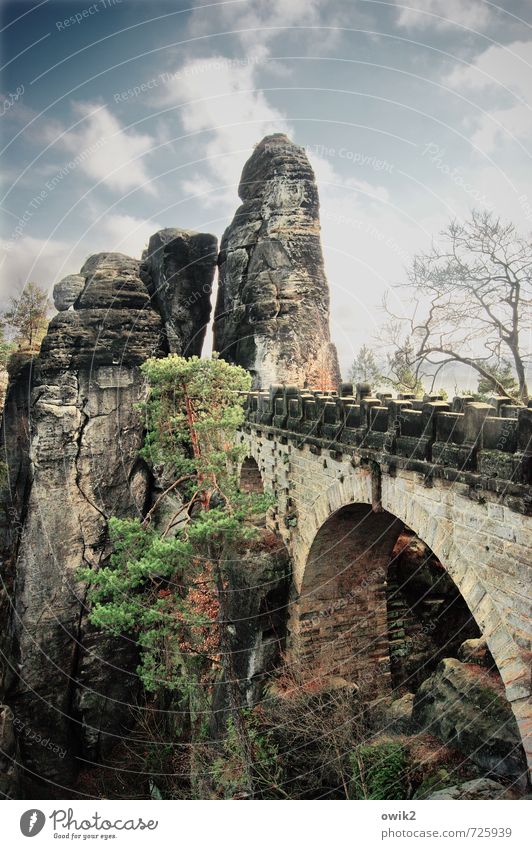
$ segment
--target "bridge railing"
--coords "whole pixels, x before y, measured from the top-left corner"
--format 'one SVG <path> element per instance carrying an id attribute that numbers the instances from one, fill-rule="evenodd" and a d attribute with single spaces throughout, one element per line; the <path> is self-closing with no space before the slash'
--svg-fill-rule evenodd
<path id="1" fill-rule="evenodd" d="M 246 400 L 246 419 L 250 424 L 261 425 L 300 436 L 304 442 L 324 441 L 361 450 L 391 455 L 410 461 L 425 462 L 525 485 L 532 485 L 532 409 L 514 405 L 509 398 L 495 396 L 486 403 L 475 402 L 471 396 L 455 397 L 450 403 L 437 395 L 425 396 L 423 400 L 403 394 L 394 399 L 389 392 L 372 395 L 369 384 L 357 384 L 355 392 L 352 384 L 342 384 L 340 394 L 276 385 L 265 391 L 249 393 Z"/>

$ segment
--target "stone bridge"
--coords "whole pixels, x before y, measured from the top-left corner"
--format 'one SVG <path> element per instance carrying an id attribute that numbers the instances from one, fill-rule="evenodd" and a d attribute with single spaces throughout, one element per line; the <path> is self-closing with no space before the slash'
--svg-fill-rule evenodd
<path id="1" fill-rule="evenodd" d="M 395 544 L 405 525 L 429 547 L 456 584 L 487 643 L 501 675 L 531 764 L 530 649 L 532 505 L 531 409 L 513 406 L 508 398 L 493 398 L 488 405 L 463 396 L 448 404 L 435 395 L 422 401 L 407 396 L 371 395 L 370 386 L 343 384 L 340 395 L 281 386 L 247 396 L 246 420 L 239 435 L 246 456 L 242 470 L 242 485 L 248 488 L 264 487 L 276 497 L 269 521 L 284 539 L 293 561 L 293 585 L 288 622 L 287 655 L 303 676 L 334 676 L 369 684 L 377 696 L 391 689 L 386 590 L 387 571 Z"/>

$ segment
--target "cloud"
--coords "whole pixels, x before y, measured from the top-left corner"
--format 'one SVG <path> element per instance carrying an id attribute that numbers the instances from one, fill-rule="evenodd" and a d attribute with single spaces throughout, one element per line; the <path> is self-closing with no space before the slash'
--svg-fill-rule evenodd
<path id="1" fill-rule="evenodd" d="M 201 175 L 193 174 L 185 180 L 185 187 L 188 193 L 197 184 L 201 193 L 219 185 L 238 185 L 243 162 L 251 152 L 255 143 L 264 135 L 274 132 L 289 132 L 289 126 L 284 115 L 269 103 L 264 94 L 257 88 L 256 79 L 257 61 L 235 60 L 219 55 L 189 62 L 170 75 L 164 91 L 159 95 L 159 105 L 164 106 L 178 105 L 183 128 L 189 134 L 206 134 L 206 141 L 198 140 L 205 159 Z M 232 204 L 231 193 L 226 191 Z"/>
<path id="2" fill-rule="evenodd" d="M 239 2 L 232 4 L 224 4 L 202 11 L 201 7 L 192 14 L 189 23 L 190 36 L 231 32 L 240 47 L 257 49 L 261 46 L 266 46 L 283 35 L 293 36 L 302 50 L 314 50 L 318 45 L 321 49 L 333 47 L 341 33 L 333 28 L 355 23 L 366 18 L 366 13 L 345 4 L 345 0 L 302 0 L 252 0 L 252 2 Z M 290 30 L 299 27 L 308 27 L 308 30 L 302 29 Z"/>
<path id="3" fill-rule="evenodd" d="M 105 243 L 105 250 L 120 252 L 132 257 L 139 258 L 147 244 L 151 235 L 164 227 L 157 222 L 124 214 L 113 214 L 105 217 L 105 226 L 102 236 L 102 244 Z"/>
<path id="4" fill-rule="evenodd" d="M 85 259 L 83 245 L 73 249 L 71 244 L 58 240 L 41 239 L 28 236 L 23 236 L 16 241 L 0 241 L 0 263 L 2 286 L 0 297 L 3 302 L 20 293 L 27 282 L 33 281 L 47 291 L 51 291 L 52 286 L 65 275 L 77 272 Z"/>
<path id="5" fill-rule="evenodd" d="M 194 142 L 194 152 L 199 148 L 205 155 L 205 163 L 189 173 L 180 186 L 184 192 L 194 198 L 206 209 L 216 209 L 226 224 L 232 218 L 236 205 L 236 190 L 244 164 L 257 141 L 267 133 L 283 131 L 293 138 L 294 134 L 285 115 L 270 103 L 264 93 L 257 88 L 257 78 L 264 63 L 256 61 L 240 62 L 220 55 L 182 65 L 159 96 L 163 106 L 178 105 L 184 131 L 200 136 Z M 402 233 L 408 233 L 407 240 L 412 242 L 411 227 L 399 228 L 389 207 L 389 192 L 376 175 L 375 182 L 345 176 L 340 171 L 340 162 L 313 149 L 306 149 L 317 179 L 321 201 L 324 254 L 332 291 L 334 325 L 344 368 L 354 357 L 353 345 L 368 334 L 368 328 L 376 321 L 371 309 L 380 301 L 386 283 L 380 269 L 396 270 L 406 258 Z M 235 189 L 234 193 L 224 188 L 229 182 Z M 368 307 L 368 290 L 373 293 Z"/>
<path id="6" fill-rule="evenodd" d="M 487 26 L 494 18 L 493 12 L 489 5 L 481 0 L 409 0 L 405 0 L 404 7 L 397 1 L 398 11 L 397 22 L 399 26 L 411 29 L 442 29 L 460 26 L 475 30 L 479 30 Z"/>
<path id="7" fill-rule="evenodd" d="M 151 182 L 142 157 L 149 152 L 155 143 L 153 136 L 125 129 L 107 106 L 92 102 L 73 102 L 74 113 L 81 122 L 71 130 L 61 128 L 55 123 L 51 123 L 42 130 L 47 141 L 53 141 L 57 148 L 72 154 L 72 160 L 79 160 L 79 169 L 93 180 L 100 181 L 108 188 L 124 193 L 133 189 L 140 188 L 149 193 L 154 194 L 155 190 Z"/>
<path id="8" fill-rule="evenodd" d="M 77 273 L 87 258 L 87 242 L 91 245 L 90 253 L 96 253 L 100 251 L 116 251 L 139 259 L 151 235 L 163 227 L 159 222 L 118 213 L 101 215 L 101 209 L 98 214 L 98 224 L 88 240 L 82 238 L 77 244 L 75 240 L 66 241 L 36 238 L 26 235 L 19 238 L 0 241 L 0 267 L 2 282 L 0 293 L 0 301 L 5 302 L 12 296 L 19 292 L 28 281 L 33 281 L 49 292 L 55 283 L 67 274 Z"/>
<path id="9" fill-rule="evenodd" d="M 505 87 L 512 91 L 520 92 L 523 96 L 527 94 L 532 84 L 532 41 L 518 40 L 505 46 L 499 45 L 492 45 L 479 55 L 471 64 L 458 66 L 448 77 L 448 84 L 458 87 L 466 86 L 470 89 L 477 90 L 486 89 L 493 86 Z"/>
<path id="10" fill-rule="evenodd" d="M 473 63 L 466 67 L 458 67 L 447 79 L 447 84 L 458 90 L 471 92 L 485 102 L 484 113 L 475 121 L 475 128 L 471 137 L 472 142 L 485 152 L 490 153 L 502 142 L 510 140 L 512 136 L 522 140 L 532 138 L 532 113 L 529 93 L 532 89 L 532 41 L 516 41 L 506 46 L 492 45 L 477 57 Z"/>

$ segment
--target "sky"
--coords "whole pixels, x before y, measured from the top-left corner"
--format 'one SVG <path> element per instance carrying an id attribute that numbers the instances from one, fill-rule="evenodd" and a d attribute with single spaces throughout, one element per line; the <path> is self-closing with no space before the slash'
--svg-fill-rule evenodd
<path id="1" fill-rule="evenodd" d="M 112 0 L 68 2 L 2 2 L 0 95 L 2 228 L 0 245 L 1 305 L 32 280 L 48 290 L 65 275 L 77 272 L 88 255 L 107 249 L 139 257 L 151 234 L 162 227 L 182 227 L 221 235 L 239 204 L 237 189 L 241 169 L 256 143 L 269 132 L 284 132 L 306 149 L 316 172 L 321 204 L 322 241 L 331 294 L 332 331 L 344 375 L 362 343 L 378 348 L 384 317 L 381 305 L 384 292 L 403 279 L 412 256 L 427 249 L 451 218 L 465 219 L 473 208 L 487 208 L 515 222 L 526 235 L 532 230 L 532 1 L 508 0 L 500 4 L 479 0 L 230 0 L 223 2 Z"/>

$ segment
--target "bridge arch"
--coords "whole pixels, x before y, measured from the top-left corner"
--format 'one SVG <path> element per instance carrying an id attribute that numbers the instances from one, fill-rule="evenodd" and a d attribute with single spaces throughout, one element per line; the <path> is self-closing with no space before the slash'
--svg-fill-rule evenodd
<path id="1" fill-rule="evenodd" d="M 292 536 L 291 549 L 294 560 L 295 602 L 291 608 L 289 624 L 289 659 L 298 662 L 333 668 L 338 676 L 353 680 L 361 676 L 384 691 L 390 688 L 389 656 L 385 642 L 387 638 L 385 581 L 393 547 L 402 527 L 407 526 L 429 547 L 453 580 L 486 641 L 498 669 L 520 730 L 524 748 L 530 761 L 531 712 L 530 707 L 530 672 L 525 651 L 517 642 L 501 615 L 496 598 L 484 579 L 490 558 L 488 545 L 483 563 L 479 546 L 468 545 L 467 533 L 457 531 L 460 525 L 451 507 L 428 498 L 426 490 L 402 478 L 382 476 L 377 497 L 371 472 L 360 467 L 352 474 L 338 478 L 308 506 Z M 367 629 L 360 648 L 351 659 L 335 650 L 334 635 L 352 626 L 352 616 L 361 614 Z M 355 594 L 343 594 L 342 570 L 345 588 L 354 586 Z M 339 556 L 348 562 L 338 571 Z M 330 628 L 322 627 L 328 614 Z M 356 592 L 357 583 L 362 592 Z M 469 528 L 469 541 L 473 535 Z"/>

